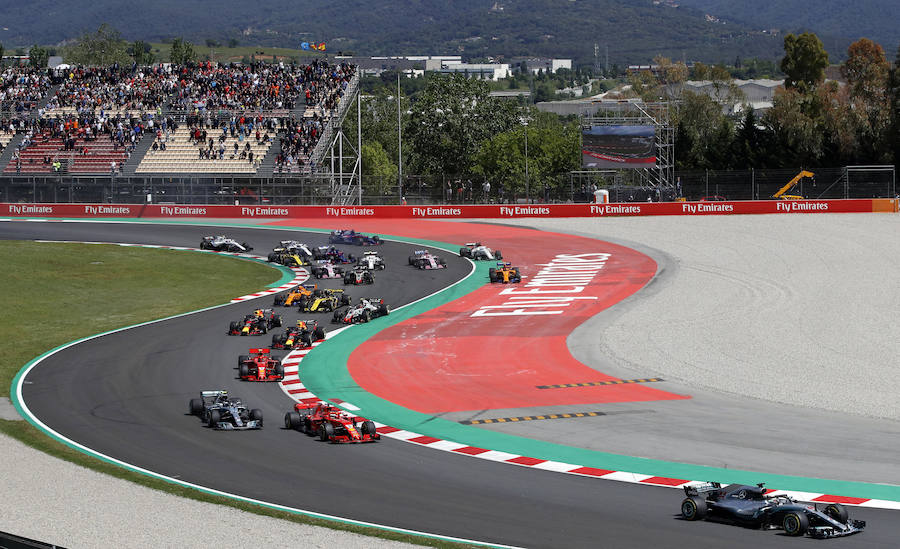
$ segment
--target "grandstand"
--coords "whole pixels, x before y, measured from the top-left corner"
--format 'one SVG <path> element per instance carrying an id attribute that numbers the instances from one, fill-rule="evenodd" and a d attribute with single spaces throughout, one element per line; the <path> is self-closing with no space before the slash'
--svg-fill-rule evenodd
<path id="1" fill-rule="evenodd" d="M 211 149 L 208 142 L 201 143 L 192 138 L 190 128 L 180 127 L 165 140 L 166 149 L 150 150 L 144 155 L 135 171 L 139 173 L 232 173 L 253 174 L 257 172 L 258 167 L 267 154 L 272 144 L 272 140 L 257 142 L 254 136 L 249 136 L 243 139 L 228 136 L 222 141 L 212 137 L 207 138 L 213 142 Z M 209 158 L 200 157 L 202 150 L 211 153 Z M 221 149 L 222 159 L 217 155 Z"/>
<path id="2" fill-rule="evenodd" d="M 4 174 L 18 173 L 25 174 L 54 173 L 53 164 L 58 161 L 61 165 L 59 171 L 71 173 L 110 173 L 112 163 L 117 169 L 127 158 L 127 154 L 123 148 L 117 146 L 110 137 L 101 135 L 91 140 L 77 139 L 73 149 L 65 150 L 64 139 L 60 137 L 53 138 L 48 130 L 33 138 L 30 145 L 20 150 L 18 161 L 10 161 L 3 170 Z"/>
<path id="3" fill-rule="evenodd" d="M 218 64 L 207 62 L 182 66 L 163 64 L 147 67 L 71 67 L 56 72 L 17 66 L 0 74 L 0 192 L 7 200 L 18 199 L 122 201 L 148 195 L 181 196 L 185 201 L 235 199 L 265 202 L 280 196 L 294 196 L 296 200 L 328 200 L 339 195 L 342 203 L 358 193 L 360 161 L 356 144 L 350 144 L 340 129 L 349 107 L 358 97 L 358 67 L 315 60 L 308 64 Z"/>

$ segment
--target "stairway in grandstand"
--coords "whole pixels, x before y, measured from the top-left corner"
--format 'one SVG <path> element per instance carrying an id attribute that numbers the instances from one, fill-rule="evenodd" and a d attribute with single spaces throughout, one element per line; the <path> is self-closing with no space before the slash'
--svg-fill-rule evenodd
<path id="1" fill-rule="evenodd" d="M 214 150 L 217 154 L 215 159 L 200 159 L 199 154 L 200 144 L 192 141 L 189 128 L 182 124 L 176 131 L 171 133 L 166 144 L 166 150 L 148 151 L 142 158 L 135 171 L 136 174 L 149 173 L 200 173 L 204 174 L 225 173 L 233 173 L 256 174 L 259 159 L 264 159 L 273 143 L 274 139 L 258 144 L 253 136 L 241 140 L 229 135 L 225 141 L 225 152 L 223 160 L 218 158 L 220 130 L 211 130 L 208 135 L 214 139 Z M 252 164 L 246 159 L 239 159 L 240 150 L 242 152 L 248 142 L 255 158 Z M 238 144 L 238 153 L 235 154 L 234 144 Z"/>
<path id="2" fill-rule="evenodd" d="M 11 134 L 3 132 L 4 133 L 0 133 L 0 147 L 2 147 L 2 152 L 0 152 L 0 167 L 3 167 L 10 163 L 12 157 L 17 145 L 21 142 L 24 137 L 24 134 Z M 15 173 L 15 165 L 13 165 L 13 173 Z"/>
<path id="3" fill-rule="evenodd" d="M 151 132 L 145 132 L 135 146 L 135 149 L 129 158 L 122 167 L 120 175 L 129 176 L 135 175 L 137 168 L 144 157 L 150 150 L 155 139 L 155 135 Z"/>

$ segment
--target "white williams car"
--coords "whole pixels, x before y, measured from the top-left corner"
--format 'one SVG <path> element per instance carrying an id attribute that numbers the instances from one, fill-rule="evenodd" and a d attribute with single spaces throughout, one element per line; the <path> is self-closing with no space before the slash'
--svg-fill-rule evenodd
<path id="1" fill-rule="evenodd" d="M 385 263 L 383 258 L 375 251 L 366 251 L 363 256 L 357 258 L 357 266 L 362 266 L 369 270 L 381 270 L 385 269 Z"/>
<path id="2" fill-rule="evenodd" d="M 500 250 L 493 250 L 477 241 L 476 243 L 467 243 L 466 247 L 460 248 L 459 256 L 475 260 L 499 260 L 503 258 Z"/>
<path id="3" fill-rule="evenodd" d="M 253 249 L 245 242 L 240 244 L 235 240 L 222 235 L 215 236 L 203 236 L 200 245 L 200 249 L 211 250 L 221 252 L 243 253 L 248 252 Z"/>

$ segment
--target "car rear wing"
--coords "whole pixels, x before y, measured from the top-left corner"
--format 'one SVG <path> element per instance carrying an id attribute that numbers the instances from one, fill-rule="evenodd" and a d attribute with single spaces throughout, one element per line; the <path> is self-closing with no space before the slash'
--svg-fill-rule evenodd
<path id="1" fill-rule="evenodd" d="M 683 486 L 683 490 L 687 496 L 696 496 L 707 493 L 713 492 L 721 488 L 721 484 L 717 482 L 707 482 L 703 483 Z"/>
<path id="2" fill-rule="evenodd" d="M 215 397 L 220 395 L 224 396 L 228 394 L 228 390 L 208 390 L 204 391 L 201 391 L 201 397 Z"/>
<path id="3" fill-rule="evenodd" d="M 248 351 L 252 354 L 268 354 L 270 353 L 270 349 L 266 348 L 260 348 L 254 349 L 252 348 Z"/>
<path id="4" fill-rule="evenodd" d="M 333 295 L 336 294 L 342 294 L 346 291 L 343 289 L 325 289 L 328 293 Z"/>
<path id="5" fill-rule="evenodd" d="M 364 256 L 377 256 L 379 252 L 375 251 L 365 251 L 364 254 Z"/>

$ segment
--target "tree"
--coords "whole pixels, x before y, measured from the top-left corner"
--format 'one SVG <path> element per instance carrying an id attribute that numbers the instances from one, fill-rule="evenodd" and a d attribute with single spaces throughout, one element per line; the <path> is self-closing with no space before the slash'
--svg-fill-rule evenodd
<path id="1" fill-rule="evenodd" d="M 732 148 L 733 169 L 745 169 L 762 167 L 766 160 L 763 154 L 763 144 L 764 138 L 763 133 L 758 126 L 758 119 L 751 105 L 744 105 L 744 114 L 734 137 Z"/>
<path id="2" fill-rule="evenodd" d="M 484 176 L 490 181 L 503 184 L 506 189 L 516 195 L 523 194 L 526 188 L 525 167 L 526 163 L 525 136 L 527 131 L 527 143 L 528 185 L 531 196 L 537 195 L 543 187 L 554 188 L 556 183 L 552 176 L 578 169 L 580 165 L 579 146 L 580 128 L 577 122 L 565 124 L 555 114 L 531 110 L 528 114 L 529 122 L 527 126 L 521 126 L 496 134 L 483 142 L 475 156 L 472 172 Z"/>
<path id="3" fill-rule="evenodd" d="M 135 41 L 129 49 L 131 55 L 135 63 L 140 66 L 153 64 L 153 58 L 152 49 L 150 44 L 142 41 Z"/>
<path id="4" fill-rule="evenodd" d="M 766 112 L 763 118 L 764 124 L 774 136 L 774 146 L 772 162 L 774 167 L 792 167 L 817 165 L 824 152 L 825 123 L 820 102 L 813 94 L 805 93 L 793 88 L 778 88 L 775 93 L 773 107 Z"/>
<path id="5" fill-rule="evenodd" d="M 786 35 L 784 39 L 784 47 L 785 55 L 780 64 L 781 70 L 786 74 L 785 87 L 791 89 L 795 88 L 804 91 L 810 91 L 823 81 L 825 77 L 824 70 L 829 64 L 828 55 L 822 43 L 814 33 L 804 33 L 799 36 L 791 34 Z"/>
<path id="6" fill-rule="evenodd" d="M 42 68 L 46 67 L 48 63 L 49 55 L 46 49 L 37 45 L 33 45 L 29 51 L 30 66 L 38 68 Z"/>
<path id="7" fill-rule="evenodd" d="M 0 45 L 0 64 L 2 64 L 2 58 L 4 54 L 4 50 L 5 51 L 3 46 L 1 42 Z"/>
<path id="8" fill-rule="evenodd" d="M 471 168 L 474 156 L 482 142 L 498 133 L 509 130 L 519 124 L 519 110 L 515 102 L 489 97 L 488 83 L 478 80 L 470 80 L 459 74 L 446 75 L 436 75 L 429 78 L 417 101 L 412 106 L 409 119 L 404 128 L 405 143 L 410 143 L 410 161 L 412 168 L 422 174 L 454 173 L 464 173 Z"/>
<path id="9" fill-rule="evenodd" d="M 733 137 L 733 124 L 723 113 L 722 108 L 717 102 L 705 94 L 700 94 L 684 91 L 683 100 L 676 115 L 676 169 L 711 169 L 728 167 L 720 163 L 723 159 L 722 153 L 716 151 L 728 151 Z M 724 160 L 729 159 L 725 153 Z"/>
<path id="10" fill-rule="evenodd" d="M 95 33 L 84 33 L 72 46 L 67 49 L 66 56 L 67 61 L 74 64 L 106 66 L 116 63 L 125 64 L 130 64 L 132 60 L 127 51 L 127 44 L 118 31 L 104 22 Z"/>
<path id="11" fill-rule="evenodd" d="M 235 38 L 230 38 L 227 43 L 229 48 L 235 48 L 241 43 Z"/>
<path id="12" fill-rule="evenodd" d="M 170 61 L 175 64 L 184 65 L 191 63 L 196 58 L 193 50 L 193 44 L 185 41 L 180 37 L 173 40 L 170 55 Z"/>
<path id="13" fill-rule="evenodd" d="M 382 196 L 390 194 L 392 189 L 396 187 L 398 180 L 398 167 L 389 157 L 378 141 L 371 141 L 362 145 L 362 153 L 363 179 L 366 193 L 371 195 Z"/>
<path id="14" fill-rule="evenodd" d="M 898 49 L 894 63 L 890 73 L 889 82 L 890 109 L 891 115 L 891 125 L 889 133 L 889 142 L 891 146 L 894 166 L 900 171 L 900 45 Z"/>
<path id="15" fill-rule="evenodd" d="M 888 89 L 890 66 L 880 45 L 864 38 L 850 45 L 848 49 L 848 59 L 841 67 L 841 72 L 847 81 L 849 93 L 846 98 L 848 118 L 856 132 L 857 157 L 856 161 L 862 163 L 879 163 L 889 161 L 891 153 L 887 139 L 891 122 L 891 103 Z"/>

